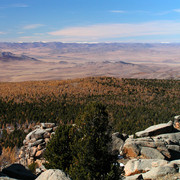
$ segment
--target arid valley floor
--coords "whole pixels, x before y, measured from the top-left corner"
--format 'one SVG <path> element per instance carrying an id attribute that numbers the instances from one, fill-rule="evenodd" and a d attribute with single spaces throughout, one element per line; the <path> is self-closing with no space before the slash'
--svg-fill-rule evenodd
<path id="1" fill-rule="evenodd" d="M 110 76 L 124 78 L 134 78 L 157 79 L 180 79 L 180 44 L 165 44 L 161 43 L 157 44 L 146 44 L 136 43 L 132 44 L 128 43 L 101 43 L 97 44 L 63 43 L 58 42 L 50 43 L 44 43 L 41 42 L 37 43 L 0 43 L 0 82 L 14 82 L 34 80 L 56 80 L 77 78 L 93 76 Z"/>

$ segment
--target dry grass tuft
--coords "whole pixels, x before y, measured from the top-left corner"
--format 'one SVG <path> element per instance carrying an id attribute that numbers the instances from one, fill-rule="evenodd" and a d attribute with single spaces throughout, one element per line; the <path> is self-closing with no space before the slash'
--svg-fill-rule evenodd
<path id="1" fill-rule="evenodd" d="M 4 148 L 3 146 L 2 150 L 2 154 L 0 156 L 0 168 L 1 170 L 8 165 L 15 163 L 17 159 L 17 151 L 15 146 L 12 150 L 10 147 Z"/>

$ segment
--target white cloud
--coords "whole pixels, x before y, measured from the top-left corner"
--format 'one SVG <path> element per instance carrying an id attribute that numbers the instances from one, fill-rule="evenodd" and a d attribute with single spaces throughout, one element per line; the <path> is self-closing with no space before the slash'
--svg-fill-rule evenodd
<path id="1" fill-rule="evenodd" d="M 83 40 L 92 40 L 92 41 L 101 39 L 120 38 L 135 37 L 142 36 L 161 35 L 180 34 L 180 22 L 164 21 L 152 21 L 154 22 L 138 23 L 130 23 L 110 24 L 99 24 L 88 26 L 76 27 L 72 27 L 63 29 L 47 33 L 53 36 L 58 36 L 64 39 Z"/>

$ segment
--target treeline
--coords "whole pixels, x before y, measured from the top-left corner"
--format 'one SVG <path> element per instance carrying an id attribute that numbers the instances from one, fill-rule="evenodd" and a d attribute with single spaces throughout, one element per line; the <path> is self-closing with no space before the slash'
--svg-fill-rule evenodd
<path id="1" fill-rule="evenodd" d="M 158 80 L 120 79 L 109 77 L 93 77 L 89 78 L 61 81 L 41 81 L 33 82 L 11 83 L 0 83 L 0 124 L 1 128 L 6 126 L 7 123 L 12 124 L 15 126 L 33 122 L 35 123 L 44 122 L 54 122 L 58 123 L 63 122 L 74 122 L 79 113 L 88 102 L 95 101 L 100 102 L 107 106 L 107 108 L 114 131 L 124 132 L 130 134 L 143 129 L 151 125 L 169 121 L 176 115 L 180 113 L 180 80 Z"/>

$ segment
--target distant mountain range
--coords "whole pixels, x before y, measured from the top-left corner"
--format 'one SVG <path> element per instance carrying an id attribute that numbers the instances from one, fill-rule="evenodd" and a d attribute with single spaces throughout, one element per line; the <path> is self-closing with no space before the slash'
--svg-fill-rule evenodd
<path id="1" fill-rule="evenodd" d="M 180 79 L 180 44 L 161 44 L 125 43 L 100 43 L 90 44 L 70 43 L 52 42 L 50 43 L 37 42 L 33 43 L 0 43 L 0 81 L 16 81 L 39 80 L 67 79 L 92 76 L 110 76 L 126 78 L 165 79 Z"/>

